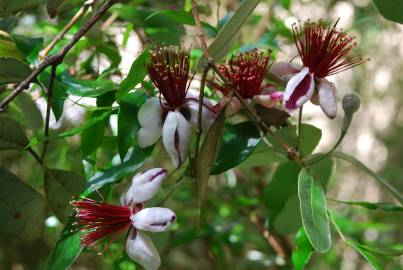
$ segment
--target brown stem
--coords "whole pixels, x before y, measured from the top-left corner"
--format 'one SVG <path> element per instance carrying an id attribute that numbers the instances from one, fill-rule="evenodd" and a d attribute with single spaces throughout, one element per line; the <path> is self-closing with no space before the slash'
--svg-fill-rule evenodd
<path id="1" fill-rule="evenodd" d="M 39 164 L 43 165 L 43 161 L 37 153 L 30 147 L 28 147 L 27 150 L 35 159 Z"/>
<path id="2" fill-rule="evenodd" d="M 53 86 L 56 75 L 57 64 L 53 65 L 52 66 L 51 71 L 48 88 L 47 91 L 47 105 L 45 123 L 45 132 L 44 130 L 45 139 L 42 153 L 41 158 L 43 161 L 46 154 L 47 147 L 49 142 L 48 135 L 49 137 L 49 130 L 50 116 L 52 103 L 53 97 Z"/>
<path id="3" fill-rule="evenodd" d="M 57 42 L 61 40 L 64 36 L 80 19 L 87 11 L 90 6 L 95 2 L 93 1 L 87 1 L 72 18 L 68 23 L 53 39 L 46 48 L 42 50 L 39 54 L 40 58 L 43 59 L 47 56 L 49 52 L 53 49 Z"/>
<path id="4" fill-rule="evenodd" d="M 197 34 L 199 38 L 204 54 L 210 63 L 210 56 L 208 51 L 207 44 L 205 38 L 203 29 L 201 23 L 195 0 L 191 0 L 192 9 L 192 13 L 195 19 L 197 30 L 198 28 L 198 32 Z"/>
<path id="5" fill-rule="evenodd" d="M 29 76 L 25 79 L 19 83 L 17 87 L 13 90 L 11 94 L 4 99 L 0 104 L 0 112 L 5 111 L 7 104 L 11 101 L 24 90 L 29 88 L 30 83 L 34 82 L 39 74 L 48 67 L 52 65 L 57 65 L 61 63 L 66 55 L 72 48 L 88 31 L 107 11 L 110 7 L 120 0 L 109 0 L 104 3 L 94 15 L 84 24 L 72 38 L 69 43 L 65 45 L 62 49 L 55 54 L 50 56 L 47 56 Z"/>

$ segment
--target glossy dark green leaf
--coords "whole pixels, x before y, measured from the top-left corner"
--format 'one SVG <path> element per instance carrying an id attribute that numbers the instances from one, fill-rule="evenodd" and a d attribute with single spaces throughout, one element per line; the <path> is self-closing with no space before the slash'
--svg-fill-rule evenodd
<path id="1" fill-rule="evenodd" d="M 0 150 L 13 149 L 22 149 L 29 144 L 28 138 L 26 136 L 24 131 L 20 125 L 16 121 L 10 117 L 6 116 L 0 116 Z"/>
<path id="2" fill-rule="evenodd" d="M 221 111 L 216 118 L 213 123 L 207 131 L 200 148 L 199 155 L 197 160 L 196 169 L 196 173 L 197 179 L 199 186 L 199 206 L 201 207 L 202 202 L 204 198 L 210 173 L 219 150 L 224 131 L 224 126 L 226 106 Z"/>
<path id="3" fill-rule="evenodd" d="M 310 258 L 313 251 L 313 249 L 306 234 L 306 233 L 302 227 L 297 233 L 296 238 L 296 247 L 294 251 L 293 249 L 292 256 L 292 263 L 295 269 L 296 270 L 303 270 L 308 262 Z"/>
<path id="4" fill-rule="evenodd" d="M 146 18 L 146 21 L 152 18 L 154 18 L 162 15 L 170 17 L 172 20 L 179 24 L 191 25 L 195 25 L 195 21 L 191 13 L 187 12 L 183 10 L 161 10 L 153 13 Z"/>
<path id="5" fill-rule="evenodd" d="M 69 94 L 84 97 L 97 97 L 107 92 L 112 91 L 118 89 L 115 83 L 109 80 L 102 79 L 90 80 L 82 80 L 76 79 L 68 74 L 67 72 L 63 72 L 60 77 L 60 80 L 66 85 L 65 89 Z"/>
<path id="6" fill-rule="evenodd" d="M 134 145 L 140 125 L 138 121 L 137 115 L 141 105 L 145 102 L 146 98 L 145 94 L 141 91 L 135 91 L 137 92 L 127 94 L 120 102 L 120 107 L 118 115 L 118 144 L 119 154 L 122 160 L 124 158 L 129 148 Z"/>
<path id="7" fill-rule="evenodd" d="M 363 201 L 349 201 L 331 200 L 333 201 L 344 204 L 359 206 L 372 210 L 379 210 L 397 212 L 401 212 L 403 211 L 403 207 L 401 206 L 391 204 L 382 202 L 374 203 Z"/>
<path id="8" fill-rule="evenodd" d="M 214 40 L 210 45 L 208 49 L 210 55 L 215 61 L 219 61 L 223 57 L 226 55 L 233 43 L 240 29 L 260 1 L 261 0 L 244 0 L 229 20 L 225 24 L 221 29 Z M 199 61 L 199 68 L 201 68 L 205 60 L 205 55 Z"/>
<path id="9" fill-rule="evenodd" d="M 0 83 L 8 84 L 9 83 L 17 83 L 21 81 L 27 77 L 31 72 L 31 70 L 29 66 L 21 61 L 15 58 L 9 58 L 1 57 L 0 60 Z"/>
<path id="10" fill-rule="evenodd" d="M 110 66 L 102 73 L 105 73 L 113 69 L 119 68 L 118 67 L 121 61 L 121 57 L 117 46 L 114 42 L 110 41 L 109 42 L 105 42 L 99 43 L 100 42 L 95 43 L 96 48 L 97 52 L 103 54 L 109 59 L 110 63 Z"/>
<path id="11" fill-rule="evenodd" d="M 255 106 L 257 114 L 264 120 L 264 122 L 270 126 L 281 127 L 286 121 L 290 116 L 286 111 L 273 107 L 269 108 L 259 105 Z"/>
<path id="12" fill-rule="evenodd" d="M 32 38 L 20 35 L 13 35 L 12 37 L 15 42 L 17 47 L 31 63 L 35 61 L 38 54 L 42 47 L 43 43 L 43 38 Z"/>
<path id="13" fill-rule="evenodd" d="M 312 125 L 306 124 L 301 124 L 301 131 L 300 150 L 301 156 L 305 157 L 312 153 L 318 144 L 321 138 L 322 134 L 321 130 Z M 296 148 L 297 144 L 297 130 L 296 126 L 287 126 L 278 130 L 276 133 L 285 143 L 295 148 Z M 272 136 L 267 136 L 272 145 L 281 151 L 286 155 L 286 154 L 283 148 Z"/>
<path id="14" fill-rule="evenodd" d="M 43 0 L 0 0 L 0 17 L 6 17 L 19 11 L 23 9 L 37 5 L 45 1 Z"/>
<path id="15" fill-rule="evenodd" d="M 152 151 L 153 147 L 151 147 L 144 149 L 138 147 L 134 147 L 129 157 L 120 164 L 111 167 L 99 174 L 97 174 L 89 180 L 87 184 L 87 188 L 82 194 L 82 196 L 86 197 L 94 191 L 112 183 L 117 183 L 124 177 L 135 173 L 143 165 L 146 160 L 150 155 Z"/>
<path id="16" fill-rule="evenodd" d="M 42 229 L 44 218 L 45 202 L 43 196 L 20 180 L 20 179 L 5 168 L 0 167 L 0 233 L 11 237 L 15 237 L 25 240 L 33 240 L 38 238 Z"/>
<path id="17" fill-rule="evenodd" d="M 309 170 L 305 168 L 300 172 L 298 180 L 298 195 L 300 203 L 302 222 L 312 247 L 319 252 L 325 252 L 331 247 L 331 237 L 328 217 L 327 212 L 326 197 L 321 184 L 316 180 L 314 178 Z"/>
<path id="18" fill-rule="evenodd" d="M 98 121 L 88 128 L 82 131 L 81 138 L 81 147 L 82 153 L 84 157 L 89 155 L 98 149 L 98 148 L 102 143 L 104 138 L 104 134 L 107 121 L 108 118 L 106 118 L 101 121 Z M 101 116 L 103 112 L 101 111 L 95 111 L 90 116 L 88 121 L 89 121 L 96 118 Z"/>
<path id="19" fill-rule="evenodd" d="M 379 12 L 383 17 L 391 21 L 403 24 L 403 11 L 402 13 L 403 7 L 403 1 L 397 0 L 373 0 L 373 1 Z"/>
<path id="20" fill-rule="evenodd" d="M 261 139 L 253 123 L 249 122 L 244 122 L 239 124 L 233 125 L 227 125 L 224 130 L 223 141 L 221 142 L 219 151 L 213 167 L 210 174 L 218 174 L 224 172 L 229 169 L 233 168 L 246 159 L 253 151 L 259 143 Z"/>
<path id="21" fill-rule="evenodd" d="M 298 177 L 301 167 L 297 163 L 293 162 L 287 162 L 278 166 L 269 184 L 264 190 L 264 199 L 265 205 L 268 211 L 269 226 L 271 226 L 274 222 L 277 216 L 283 209 L 286 203 L 290 197 L 297 194 L 298 181 Z"/>
<path id="22" fill-rule="evenodd" d="M 117 100 L 121 100 L 130 90 L 134 89 L 135 86 L 143 81 L 147 73 L 146 71 L 145 64 L 146 62 L 149 58 L 149 50 L 145 49 L 133 62 L 131 66 L 130 70 L 126 78 L 122 81 L 118 91 L 116 94 L 116 98 Z"/>
<path id="23" fill-rule="evenodd" d="M 77 258 L 83 249 L 80 245 L 80 233 L 72 231 L 73 227 L 72 224 L 75 220 L 72 218 L 70 218 L 64 228 L 60 235 L 59 239 L 55 246 L 50 255 L 46 265 L 46 270 L 51 270 L 68 269 L 71 265 Z"/>
<path id="24" fill-rule="evenodd" d="M 69 171 L 54 169 L 49 169 L 45 171 L 45 188 L 46 198 L 49 206 L 56 216 L 63 223 L 71 209 L 69 202 L 71 201 L 73 197 L 77 197 L 84 190 L 86 183 L 85 179 L 81 176 L 73 172 Z"/>

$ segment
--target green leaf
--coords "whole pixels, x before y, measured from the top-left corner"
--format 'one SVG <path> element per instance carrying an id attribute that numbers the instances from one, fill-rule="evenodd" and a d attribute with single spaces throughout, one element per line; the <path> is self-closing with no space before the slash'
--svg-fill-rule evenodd
<path id="1" fill-rule="evenodd" d="M 17 83 L 21 81 L 27 77 L 31 72 L 31 70 L 29 66 L 25 64 L 21 61 L 15 58 L 7 58 L 1 57 L 0 60 L 0 84 L 2 83 L 6 84 L 13 83 Z"/>
<path id="2" fill-rule="evenodd" d="M 269 108 L 259 105 L 255 106 L 257 114 L 264 120 L 264 122 L 270 126 L 274 126 L 278 128 L 282 126 L 290 116 L 286 111 L 273 107 Z"/>
<path id="3" fill-rule="evenodd" d="M 352 205 L 361 206 L 371 210 L 382 210 L 386 211 L 399 212 L 403 211 L 403 207 L 387 203 L 380 202 L 376 203 L 374 203 L 363 201 L 348 201 L 334 200 L 330 200 L 332 201 L 345 204 Z"/>
<path id="4" fill-rule="evenodd" d="M 13 35 L 12 37 L 15 42 L 16 45 L 20 52 L 23 53 L 26 58 L 32 63 L 35 61 L 38 54 L 42 47 L 43 43 L 43 38 L 31 38 L 20 35 Z"/>
<path id="5" fill-rule="evenodd" d="M 73 197 L 76 197 L 84 190 L 86 182 L 83 177 L 73 172 L 69 171 L 53 169 L 47 169 L 45 172 L 45 191 L 48 204 L 51 209 L 55 214 L 58 219 L 62 222 L 64 222 L 67 215 L 71 210 L 69 202 L 71 201 Z"/>
<path id="6" fill-rule="evenodd" d="M 296 270 L 303 270 L 306 265 L 309 261 L 310 258 L 313 251 L 313 249 L 310 243 L 306 233 L 304 229 L 302 228 L 297 232 L 296 239 L 296 248 L 292 253 L 292 261 L 293 265 Z"/>
<path id="7" fill-rule="evenodd" d="M 99 148 L 98 147 L 102 144 L 104 137 L 105 128 L 107 121 L 108 117 L 101 120 L 103 121 L 98 121 L 82 132 L 81 137 L 81 147 L 82 153 L 84 157 L 89 155 Z M 99 117 L 104 113 L 101 111 L 95 111 L 90 116 L 88 121 L 95 118 Z"/>
<path id="8" fill-rule="evenodd" d="M 28 241 L 37 239 L 40 235 L 41 230 L 43 225 L 45 204 L 44 198 L 40 194 L 20 180 L 20 179 L 5 168 L 0 167 L 0 233 L 11 237 L 15 237 Z"/>
<path id="9" fill-rule="evenodd" d="M 322 134 L 321 130 L 311 125 L 305 123 L 301 125 L 301 134 L 300 147 L 299 147 L 302 158 L 303 157 L 310 155 L 316 147 L 320 141 Z M 296 148 L 298 139 L 297 138 L 297 129 L 295 125 L 282 128 L 276 132 L 276 135 L 280 137 L 285 143 L 295 148 Z M 284 153 L 284 155 L 287 155 L 283 148 L 272 136 L 267 136 L 272 145 Z"/>
<path id="10" fill-rule="evenodd" d="M 306 167 L 300 172 L 298 182 L 298 194 L 300 202 L 301 215 L 304 228 L 311 244 L 314 249 L 320 252 L 325 252 L 331 247 L 331 237 L 327 212 L 327 208 L 325 195 L 321 185 L 312 175 Z"/>
<path id="11" fill-rule="evenodd" d="M 335 151 L 331 153 L 331 156 L 344 160 L 349 162 L 369 175 L 381 185 L 388 190 L 399 200 L 400 204 L 402 204 L 403 206 L 403 195 L 385 179 L 367 167 L 361 162 L 355 158 L 349 155 L 342 152 L 336 151 Z"/>
<path id="12" fill-rule="evenodd" d="M 22 149 L 27 146 L 29 142 L 22 127 L 13 119 L 7 116 L 0 116 L 0 150 L 13 149 Z"/>
<path id="13" fill-rule="evenodd" d="M 402 13 L 403 7 L 403 1 L 399 0 L 373 0 L 373 1 L 379 12 L 383 17 L 391 21 L 403 24 L 403 11 Z"/>
<path id="14" fill-rule="evenodd" d="M 199 188 L 199 206 L 200 208 L 204 199 L 206 189 L 211 170 L 214 162 L 218 153 L 221 141 L 223 136 L 224 130 L 225 115 L 226 107 L 223 107 L 217 117 L 213 123 L 207 131 L 200 149 L 197 161 L 196 167 L 196 171 Z"/>
<path id="15" fill-rule="evenodd" d="M 157 17 L 163 15 L 170 17 L 172 20 L 179 24 L 191 25 L 195 25 L 195 21 L 191 13 L 187 12 L 183 10 L 161 10 L 153 13 L 146 18 L 146 21 L 152 18 Z"/>
<path id="16" fill-rule="evenodd" d="M 0 30 L 0 57 L 13 58 L 14 58 L 23 62 L 24 58 L 22 54 L 18 49 L 15 42 L 10 35 L 6 32 Z"/>
<path id="17" fill-rule="evenodd" d="M 97 97 L 107 92 L 115 90 L 117 87 L 115 83 L 109 80 L 100 79 L 92 80 L 82 80 L 76 79 L 71 76 L 66 72 L 63 72 L 60 77 L 60 80 L 66 85 L 65 89 L 69 94 L 82 97 Z"/>
<path id="18" fill-rule="evenodd" d="M 345 242 L 361 254 L 370 265 L 376 270 L 384 270 L 384 264 L 381 262 L 379 260 L 376 256 L 365 248 L 365 246 L 361 245 L 356 242 L 351 240 L 348 240 Z"/>
<path id="19" fill-rule="evenodd" d="M 261 0 L 244 0 L 229 20 L 227 21 L 208 48 L 209 55 L 216 61 L 218 61 L 225 56 L 232 45 L 237 36 L 237 34 L 242 26 L 260 1 Z M 201 68 L 205 61 L 205 56 L 203 55 L 199 61 L 199 68 Z"/>
<path id="20" fill-rule="evenodd" d="M 137 116 L 139 110 L 142 104 L 145 102 L 146 98 L 145 94 L 141 91 L 135 91 L 137 92 L 127 94 L 120 102 L 120 107 L 118 115 L 118 142 L 119 154 L 122 160 L 125 156 L 129 148 L 134 145 L 140 126 Z"/>
<path id="21" fill-rule="evenodd" d="M 54 18 L 57 14 L 58 9 L 61 4 L 62 4 L 64 0 L 46 0 L 47 7 L 47 11 L 50 17 L 50 18 Z"/>
<path id="22" fill-rule="evenodd" d="M 281 164 L 277 167 L 275 172 L 269 184 L 264 190 L 264 199 L 265 205 L 268 211 L 269 226 L 272 226 L 277 216 L 283 209 L 286 203 L 290 197 L 297 194 L 298 175 L 301 169 L 301 168 L 297 163 L 293 162 L 289 162 L 287 163 Z"/>
<path id="23" fill-rule="evenodd" d="M 25 92 L 21 92 L 14 100 L 14 102 L 18 107 L 20 109 L 24 119 L 23 118 L 21 122 L 19 118 L 18 122 L 30 129 L 34 131 L 35 131 L 42 128 L 43 124 L 43 120 L 42 115 L 39 109 L 36 104 L 33 100 L 31 95 Z"/>
<path id="24" fill-rule="evenodd" d="M 50 255 L 45 270 L 51 270 L 68 269 L 71 265 L 77 258 L 83 249 L 80 245 L 80 232 L 72 232 L 73 228 L 72 224 L 75 220 L 72 218 L 68 220 L 68 221 L 60 235 L 59 239 Z"/>
<path id="25" fill-rule="evenodd" d="M 118 91 L 116 94 L 116 99 L 120 101 L 123 97 L 125 95 L 132 89 L 134 89 L 136 85 L 142 82 L 147 74 L 145 66 L 146 61 L 149 59 L 149 50 L 146 48 L 133 62 L 131 66 L 130 70 L 127 76 L 121 83 Z"/>
<path id="26" fill-rule="evenodd" d="M 97 174 L 93 177 L 87 182 L 87 189 L 80 195 L 85 197 L 92 193 L 94 190 L 99 189 L 103 187 L 112 183 L 118 183 L 124 177 L 134 173 L 143 165 L 146 160 L 150 155 L 152 151 L 153 147 L 143 149 L 138 147 L 134 147 L 128 159 L 123 161 L 121 164 L 113 166 L 99 174 Z"/>
<path id="27" fill-rule="evenodd" d="M 289 160 L 278 150 L 268 145 L 262 141 L 261 141 L 257 147 L 254 150 L 251 155 L 249 155 L 246 159 L 246 160 L 239 164 L 238 168 L 246 168 L 250 167 L 263 166 L 272 163 L 281 163 L 286 162 Z"/>
<path id="28" fill-rule="evenodd" d="M 233 168 L 246 159 L 254 150 L 261 140 L 256 128 L 252 122 L 244 122 L 239 124 L 233 125 L 227 125 L 224 131 L 223 140 L 220 145 L 220 148 L 212 169 L 211 174 L 218 174 L 226 171 L 229 169 Z"/>
<path id="29" fill-rule="evenodd" d="M 19 11 L 26 8 L 32 7 L 41 3 L 45 1 L 43 0 L 0 0 L 0 17 L 6 17 Z"/>

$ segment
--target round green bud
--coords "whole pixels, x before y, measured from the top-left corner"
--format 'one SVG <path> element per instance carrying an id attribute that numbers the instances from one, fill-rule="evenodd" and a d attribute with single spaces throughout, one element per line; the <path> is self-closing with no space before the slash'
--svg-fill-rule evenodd
<path id="1" fill-rule="evenodd" d="M 360 101 L 359 97 L 355 94 L 351 93 L 352 94 L 347 94 L 343 97 L 342 102 L 342 107 L 346 114 L 354 114 L 359 109 L 360 105 Z"/>

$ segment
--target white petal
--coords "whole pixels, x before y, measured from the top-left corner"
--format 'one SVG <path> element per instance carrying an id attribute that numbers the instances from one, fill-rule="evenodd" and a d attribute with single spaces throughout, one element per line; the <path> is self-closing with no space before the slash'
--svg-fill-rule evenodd
<path id="1" fill-rule="evenodd" d="M 327 116 L 332 119 L 336 117 L 337 111 L 336 90 L 335 85 L 332 83 L 324 79 L 322 79 L 318 85 L 319 103 L 323 111 L 326 115 Z"/>
<path id="2" fill-rule="evenodd" d="M 182 163 L 186 158 L 188 146 L 190 140 L 191 132 L 191 125 L 184 117 L 180 112 L 176 111 L 170 111 L 167 116 L 164 123 L 162 132 L 163 134 L 163 142 L 166 150 L 170 156 L 175 167 L 179 168 Z"/>
<path id="3" fill-rule="evenodd" d="M 122 200 L 122 204 L 127 206 L 138 203 L 142 203 L 147 201 L 153 197 L 159 189 L 162 183 L 165 179 L 167 175 L 167 170 L 162 168 L 155 168 L 147 171 L 141 174 L 137 174 L 137 175 L 133 177 L 131 186 Z"/>
<path id="4" fill-rule="evenodd" d="M 138 119 L 141 127 L 138 134 L 138 138 L 139 146 L 143 148 L 154 145 L 161 135 L 162 129 L 162 110 L 159 99 L 155 97 L 152 97 L 145 102 L 141 107 L 138 113 Z"/>
<path id="5" fill-rule="evenodd" d="M 131 220 L 133 225 L 136 229 L 148 231 L 153 232 L 162 232 L 167 231 L 170 227 L 176 220 L 176 216 L 174 212 L 167 208 L 155 207 L 150 208 L 146 208 L 131 216 Z"/>
<path id="6" fill-rule="evenodd" d="M 287 110 L 291 111 L 301 106 L 310 99 L 314 91 L 314 79 L 313 74 L 309 73 L 309 69 L 305 66 L 301 71 L 292 77 L 288 82 L 285 91 L 284 95 L 283 100 L 284 105 Z M 303 84 L 306 82 L 310 83 L 307 85 Z M 304 79 L 309 80 L 309 81 L 304 81 Z"/>
<path id="7" fill-rule="evenodd" d="M 202 102 L 206 105 L 202 106 L 202 130 L 206 131 L 212 123 L 214 121 L 215 115 L 212 111 L 205 107 L 208 106 L 210 107 L 208 108 L 212 108 L 213 106 L 211 102 L 205 98 Z M 198 102 L 194 101 L 191 101 L 186 104 L 186 107 L 189 111 L 191 115 L 190 120 L 190 122 L 194 128 L 197 128 L 198 116 L 199 106 Z"/>
<path id="8" fill-rule="evenodd" d="M 147 270 L 154 270 L 158 269 L 161 263 L 160 257 L 158 252 L 152 242 L 150 238 L 143 233 L 137 230 L 137 233 L 131 237 L 128 238 L 126 242 L 126 251 L 129 257 L 138 263 Z"/>

